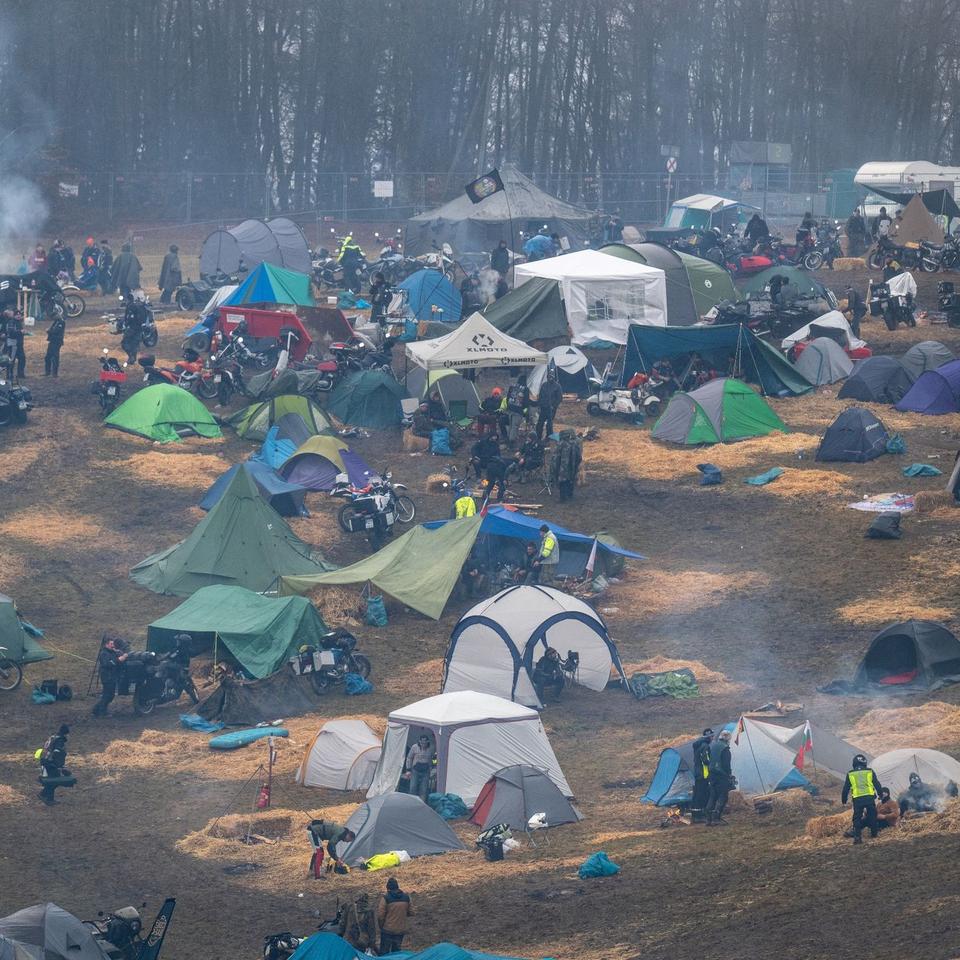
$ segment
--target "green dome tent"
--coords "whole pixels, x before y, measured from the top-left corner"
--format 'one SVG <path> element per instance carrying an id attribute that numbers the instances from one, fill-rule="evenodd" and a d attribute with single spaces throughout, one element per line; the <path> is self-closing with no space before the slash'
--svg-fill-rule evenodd
<path id="1" fill-rule="evenodd" d="M 223 435 L 214 417 L 199 400 L 187 391 L 171 384 L 157 384 L 143 389 L 132 395 L 111 413 L 104 422 L 107 426 L 160 442 L 179 442 L 183 436 L 193 434 L 209 438 L 218 438 Z"/>
<path id="2" fill-rule="evenodd" d="M 374 428 L 383 428 L 398 425 L 402 419 L 401 400 L 406 397 L 406 391 L 393 377 L 383 371 L 367 370 L 353 373 L 340 382 L 330 395 L 327 407 L 330 413 L 347 425 Z"/>
<path id="3" fill-rule="evenodd" d="M 787 278 L 798 290 L 801 297 L 821 297 L 829 303 L 836 310 L 836 298 L 826 287 L 809 272 L 790 266 L 772 266 L 754 274 L 737 278 L 738 287 L 742 294 L 762 294 L 774 276 L 781 276 Z"/>
<path id="4" fill-rule="evenodd" d="M 333 569 L 323 558 L 297 537 L 282 518 L 264 501 L 247 471 L 238 470 L 223 495 L 185 540 L 142 561 L 131 569 L 130 578 L 155 593 L 189 596 L 202 587 L 217 584 L 245 587 L 254 591 L 266 591 L 282 575 L 319 574 Z"/>
<path id="5" fill-rule="evenodd" d="M 727 271 L 709 260 L 676 251 L 656 243 L 611 243 L 599 248 L 602 253 L 630 261 L 662 269 L 666 275 L 668 324 L 672 326 L 687 326 L 695 324 L 722 300 L 739 300 L 739 295 Z"/>
<path id="6" fill-rule="evenodd" d="M 298 414 L 312 435 L 330 433 L 331 425 L 327 416 L 315 402 L 306 397 L 293 394 L 285 394 L 249 405 L 228 418 L 226 422 L 235 429 L 240 438 L 261 442 L 265 439 L 268 431 L 280 418 L 289 413 Z"/>
<path id="7" fill-rule="evenodd" d="M 652 429 L 652 436 L 657 439 L 688 445 L 720 443 L 766 435 L 777 429 L 788 433 L 788 428 L 753 389 L 739 380 L 722 378 L 711 381 L 691 393 L 676 393 Z"/>
<path id="8" fill-rule="evenodd" d="M 15 603 L 10 597 L 0 594 L 0 648 L 4 648 L 3 657 L 22 665 L 52 659 L 54 656 L 37 643 L 18 616 Z"/>
<path id="9" fill-rule="evenodd" d="M 188 633 L 194 645 L 191 654 L 220 642 L 254 678 L 261 679 L 274 673 L 305 644 L 312 644 L 319 650 L 328 628 L 312 604 L 303 597 L 268 598 L 241 587 L 214 585 L 201 588 L 167 615 L 151 623 L 147 629 L 147 649 L 162 653 L 172 648 L 177 634 Z"/>

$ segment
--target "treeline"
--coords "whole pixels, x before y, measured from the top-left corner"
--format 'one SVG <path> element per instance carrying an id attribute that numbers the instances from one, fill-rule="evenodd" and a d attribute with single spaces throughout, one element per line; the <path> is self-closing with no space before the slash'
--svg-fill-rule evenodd
<path id="1" fill-rule="evenodd" d="M 660 145 L 679 146 L 683 171 L 707 175 L 724 164 L 732 140 L 789 141 L 797 170 L 818 171 L 875 159 L 955 160 L 960 144 L 960 20 L 955 0 L 648 0 L 60 0 L 6 4 L 0 19 L 0 135 L 21 129 L 0 148 L 6 158 L 29 166 L 45 158 L 81 173 L 101 171 L 259 173 L 277 180 L 281 206 L 309 207 L 318 173 L 472 171 L 510 159 L 530 172 L 632 173 L 661 169 Z"/>

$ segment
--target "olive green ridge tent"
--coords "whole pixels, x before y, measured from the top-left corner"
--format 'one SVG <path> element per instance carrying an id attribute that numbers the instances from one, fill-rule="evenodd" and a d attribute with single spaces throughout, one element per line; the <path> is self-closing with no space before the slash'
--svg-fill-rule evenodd
<path id="1" fill-rule="evenodd" d="M 52 659 L 53 655 L 43 648 L 24 627 L 17 613 L 14 600 L 0 593 L 0 648 L 3 648 L 0 657 L 8 659 L 20 664 L 27 664 Z"/>
<path id="2" fill-rule="evenodd" d="M 131 580 L 157 593 L 188 596 L 202 587 L 219 584 L 245 587 L 255 591 L 266 591 L 283 574 L 319 574 L 333 569 L 322 556 L 297 537 L 283 519 L 264 501 L 247 471 L 239 470 L 221 498 L 185 540 L 140 562 L 130 571 Z"/>
<path id="3" fill-rule="evenodd" d="M 188 633 L 193 641 L 192 652 L 196 652 L 198 647 L 222 643 L 247 672 L 258 679 L 271 675 L 305 643 L 319 647 L 328 628 L 312 604 L 302 597 L 268 598 L 241 587 L 214 585 L 199 590 L 168 614 L 147 627 L 147 649 L 162 652 L 170 649 L 177 634 Z"/>
<path id="4" fill-rule="evenodd" d="M 342 569 L 318 575 L 286 575 L 281 579 L 280 594 L 306 593 L 321 585 L 370 582 L 408 606 L 435 620 L 439 619 L 479 533 L 482 517 L 478 514 L 472 517 L 449 521 L 434 530 L 418 525 L 371 556 Z"/>
<path id="5" fill-rule="evenodd" d="M 376 429 L 399 425 L 402 418 L 401 400 L 408 395 L 403 386 L 387 373 L 379 370 L 365 370 L 351 373 L 340 382 L 331 393 L 327 405 L 329 412 L 344 424 Z"/>
<path id="6" fill-rule="evenodd" d="M 178 442 L 185 435 L 195 434 L 206 438 L 218 438 L 223 435 L 214 417 L 197 398 L 187 391 L 171 384 L 157 384 L 145 388 L 133 394 L 110 414 L 104 421 L 106 426 L 114 428 L 160 442 Z"/>
<path id="7" fill-rule="evenodd" d="M 554 279 L 534 277 L 505 294 L 502 298 L 486 306 L 482 312 L 487 320 L 500 331 L 528 343 L 537 340 L 550 340 L 556 338 L 569 339 L 570 333 L 558 282 Z"/>
<path id="8" fill-rule="evenodd" d="M 766 435 L 777 429 L 788 433 L 788 428 L 756 392 L 741 381 L 729 378 L 722 378 L 711 381 L 691 393 L 676 393 L 652 429 L 652 436 L 657 439 L 690 445 L 719 443 Z"/>
<path id="9" fill-rule="evenodd" d="M 284 415 L 291 413 L 299 415 L 312 434 L 331 433 L 331 425 L 329 419 L 320 407 L 313 401 L 306 397 L 293 394 L 285 394 L 251 404 L 229 417 L 226 422 L 235 429 L 240 438 L 262 442 L 273 425 Z"/>

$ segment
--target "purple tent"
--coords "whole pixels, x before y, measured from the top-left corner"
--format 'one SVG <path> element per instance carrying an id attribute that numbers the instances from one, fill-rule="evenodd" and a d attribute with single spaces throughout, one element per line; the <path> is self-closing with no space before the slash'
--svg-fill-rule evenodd
<path id="1" fill-rule="evenodd" d="M 924 371 L 905 395 L 894 407 L 900 411 L 909 411 L 932 415 L 960 412 L 960 360 L 953 360 L 933 370 Z"/>
<path id="2" fill-rule="evenodd" d="M 319 453 L 306 452 L 292 456 L 282 467 L 281 474 L 289 483 L 296 484 L 310 491 L 329 491 L 334 485 L 337 475 L 342 472 L 338 464 Z M 347 449 L 341 449 L 339 455 L 350 481 L 354 486 L 361 487 L 367 484 L 369 476 L 376 472 L 358 455 Z"/>

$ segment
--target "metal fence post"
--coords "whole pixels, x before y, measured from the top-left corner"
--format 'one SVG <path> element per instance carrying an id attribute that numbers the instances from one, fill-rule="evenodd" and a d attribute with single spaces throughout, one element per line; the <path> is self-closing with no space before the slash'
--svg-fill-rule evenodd
<path id="1" fill-rule="evenodd" d="M 264 178 L 264 219 L 268 219 L 270 217 L 271 207 L 271 182 L 269 173 L 265 173 Z"/>
<path id="2" fill-rule="evenodd" d="M 112 224 L 114 215 L 114 197 L 115 175 L 112 171 L 108 174 L 107 195 L 107 216 L 108 222 Z"/>
<path id="3" fill-rule="evenodd" d="M 192 188 L 193 178 L 191 173 L 187 171 L 186 178 L 186 204 L 185 219 L 187 223 L 191 223 L 192 219 Z"/>

